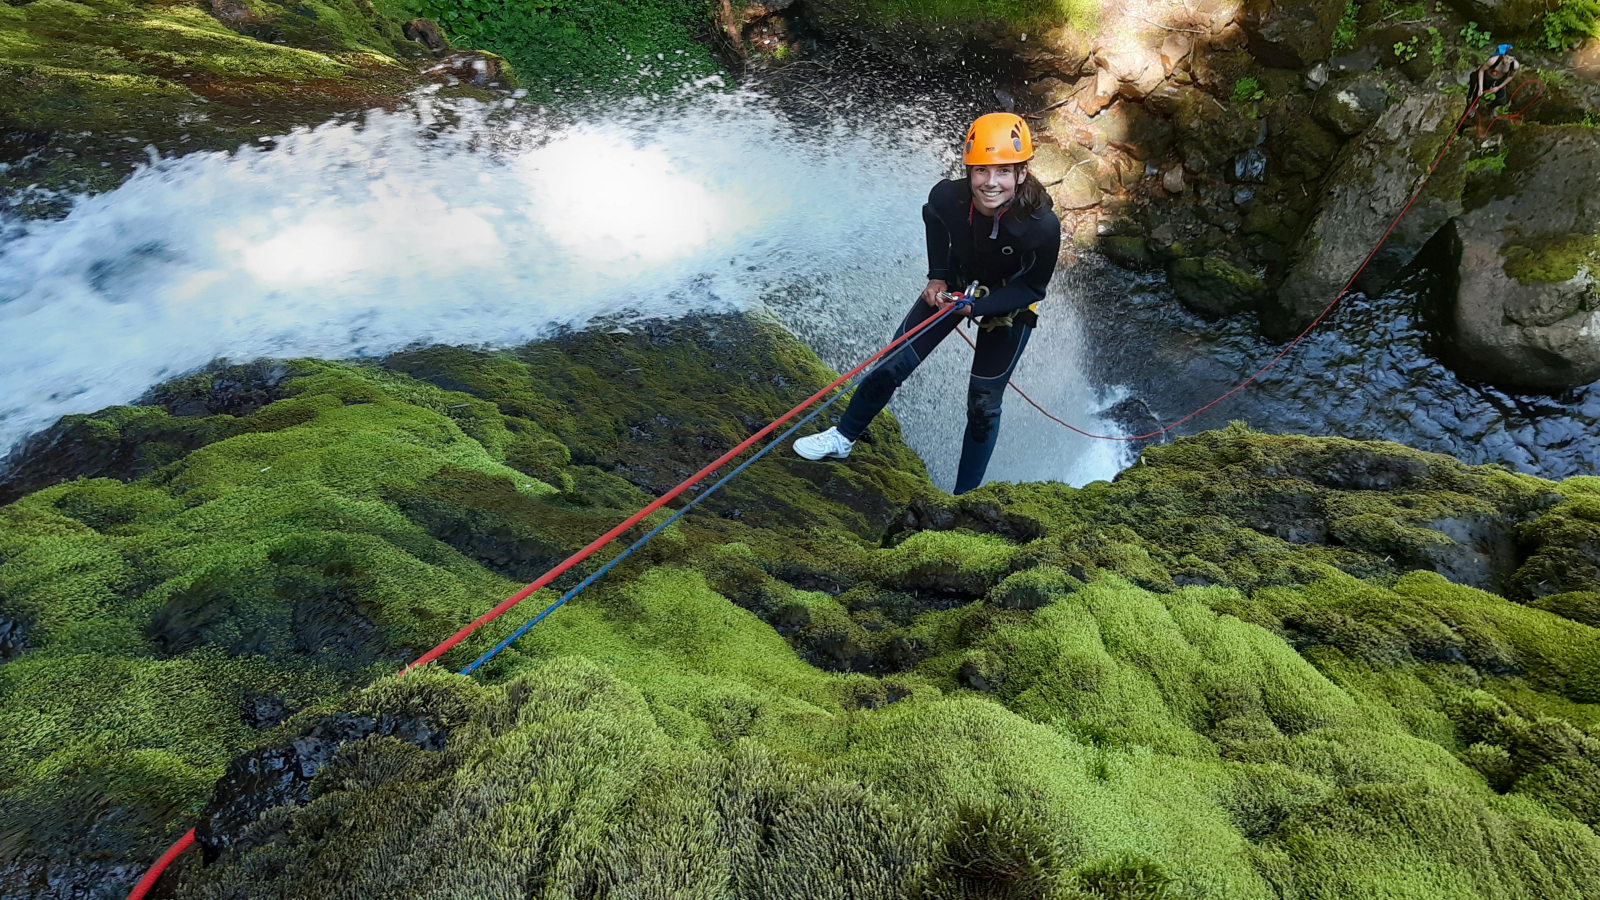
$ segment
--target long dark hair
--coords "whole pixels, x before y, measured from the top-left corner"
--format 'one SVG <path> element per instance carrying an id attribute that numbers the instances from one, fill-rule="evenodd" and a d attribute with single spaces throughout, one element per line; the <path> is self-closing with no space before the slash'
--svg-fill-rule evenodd
<path id="1" fill-rule="evenodd" d="M 1030 172 L 1028 177 L 1017 185 L 1013 199 L 1007 209 L 1011 215 L 1023 218 L 1032 218 L 1049 202 L 1044 186 Z M 971 166 L 967 166 L 966 171 L 970 191 L 971 175 Z M 1026 163 L 1015 164 L 1017 169 L 1026 171 Z"/>

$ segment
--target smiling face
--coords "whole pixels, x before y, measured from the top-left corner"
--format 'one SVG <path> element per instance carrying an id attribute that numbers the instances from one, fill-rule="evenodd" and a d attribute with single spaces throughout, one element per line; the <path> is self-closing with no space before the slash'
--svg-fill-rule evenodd
<path id="1" fill-rule="evenodd" d="M 1005 165 L 980 165 L 968 167 L 974 203 L 985 215 L 992 215 L 1014 198 L 1017 186 L 1027 178 L 1026 166 L 1009 164 Z"/>

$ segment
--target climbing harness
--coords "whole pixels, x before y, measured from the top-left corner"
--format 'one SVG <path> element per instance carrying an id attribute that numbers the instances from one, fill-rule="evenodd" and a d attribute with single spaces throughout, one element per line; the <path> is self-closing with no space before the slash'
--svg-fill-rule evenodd
<path id="1" fill-rule="evenodd" d="M 835 390 L 856 378 L 868 368 L 945 317 L 972 307 L 972 297 L 966 291 L 941 295 L 952 302 L 925 321 L 896 338 L 874 354 L 687 479 L 418 658 L 402 670 L 402 675 L 439 658 L 482 626 L 495 619 L 578 564 L 770 434 L 817 401 L 832 393 L 827 400 L 713 485 L 673 512 L 670 516 L 492 648 L 459 672 L 469 675 L 512 644 L 519 637 L 592 584 L 699 503 L 820 414 L 846 392 Z M 195 842 L 196 832 L 191 828 L 152 865 L 129 894 L 127 900 L 143 900 L 169 865 Z M 976 281 L 967 290 L 977 291 Z"/>

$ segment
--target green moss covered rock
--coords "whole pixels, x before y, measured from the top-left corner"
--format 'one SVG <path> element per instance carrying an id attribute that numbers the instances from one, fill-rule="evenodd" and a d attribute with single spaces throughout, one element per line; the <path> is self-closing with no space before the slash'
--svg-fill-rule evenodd
<path id="1" fill-rule="evenodd" d="M 1266 283 L 1253 273 L 1238 268 L 1218 258 L 1179 258 L 1168 265 L 1168 274 L 1170 283 L 1179 300 L 1188 308 L 1211 319 L 1257 308 L 1269 295 Z"/>
<path id="2" fill-rule="evenodd" d="M 1583 898 L 1600 873 L 1600 643 L 1593 478 L 1557 484 L 1387 444 L 1257 434 L 1238 426 L 1153 448 L 1113 483 L 990 485 L 956 499 L 934 490 L 886 416 L 845 462 L 809 463 L 778 450 L 470 677 L 451 674 L 555 597 L 548 589 L 422 671 L 397 677 L 400 666 L 825 382 L 827 370 L 773 324 L 729 316 L 576 334 L 507 352 L 428 347 L 362 365 L 299 360 L 271 370 L 220 369 L 166 384 L 139 406 L 64 421 L 18 462 L 17 500 L 0 509 L 0 640 L 0 885 L 25 893 L 48 881 L 114 897 L 179 833 L 198 825 L 202 850 L 180 858 L 170 884 L 177 897 L 492 895 L 640 892 L 676 896 L 1346 897 L 1367 895 Z M 168 449 L 140 456 L 136 435 L 149 433 Z M 555 583 L 564 590 L 614 550 Z"/>
<path id="3" fill-rule="evenodd" d="M 1600 379 L 1600 291 L 1596 290 L 1593 274 L 1600 258 L 1600 206 L 1591 187 L 1600 176 L 1600 131 L 1578 125 L 1528 125 L 1520 126 L 1507 136 L 1505 165 L 1495 178 L 1477 181 L 1467 200 L 1469 209 L 1441 237 L 1447 266 L 1453 265 L 1454 276 L 1443 290 L 1441 324 L 1453 366 L 1473 378 L 1498 384 L 1540 390 L 1558 390 Z"/>
<path id="4" fill-rule="evenodd" d="M 35 185 L 54 190 L 96 191 L 114 188 L 136 164 L 149 161 L 148 147 L 165 156 L 200 150 L 232 150 L 265 134 L 284 134 L 296 126 L 316 126 L 338 115 L 402 104 L 410 92 L 428 82 L 420 70 L 435 60 L 422 44 L 406 39 L 402 24 L 413 14 L 400 2 L 358 0 L 314 0 L 293 4 L 259 0 L 214 0 L 210 3 L 167 3 L 144 0 L 41 0 L 0 5 L 0 127 L 7 133 L 9 162 L 27 161 L 0 174 L 0 190 Z M 445 95 L 490 97 L 481 87 L 447 87 Z M 24 212 L 51 212 L 48 201 L 24 206 Z"/>

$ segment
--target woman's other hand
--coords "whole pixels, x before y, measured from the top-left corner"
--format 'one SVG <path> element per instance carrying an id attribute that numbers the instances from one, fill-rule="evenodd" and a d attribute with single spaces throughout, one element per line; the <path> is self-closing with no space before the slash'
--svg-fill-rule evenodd
<path id="1" fill-rule="evenodd" d="M 939 296 L 943 293 L 948 293 L 949 289 L 947 283 L 941 280 L 931 280 L 921 295 L 922 301 L 936 310 L 948 305 L 951 301 Z"/>

